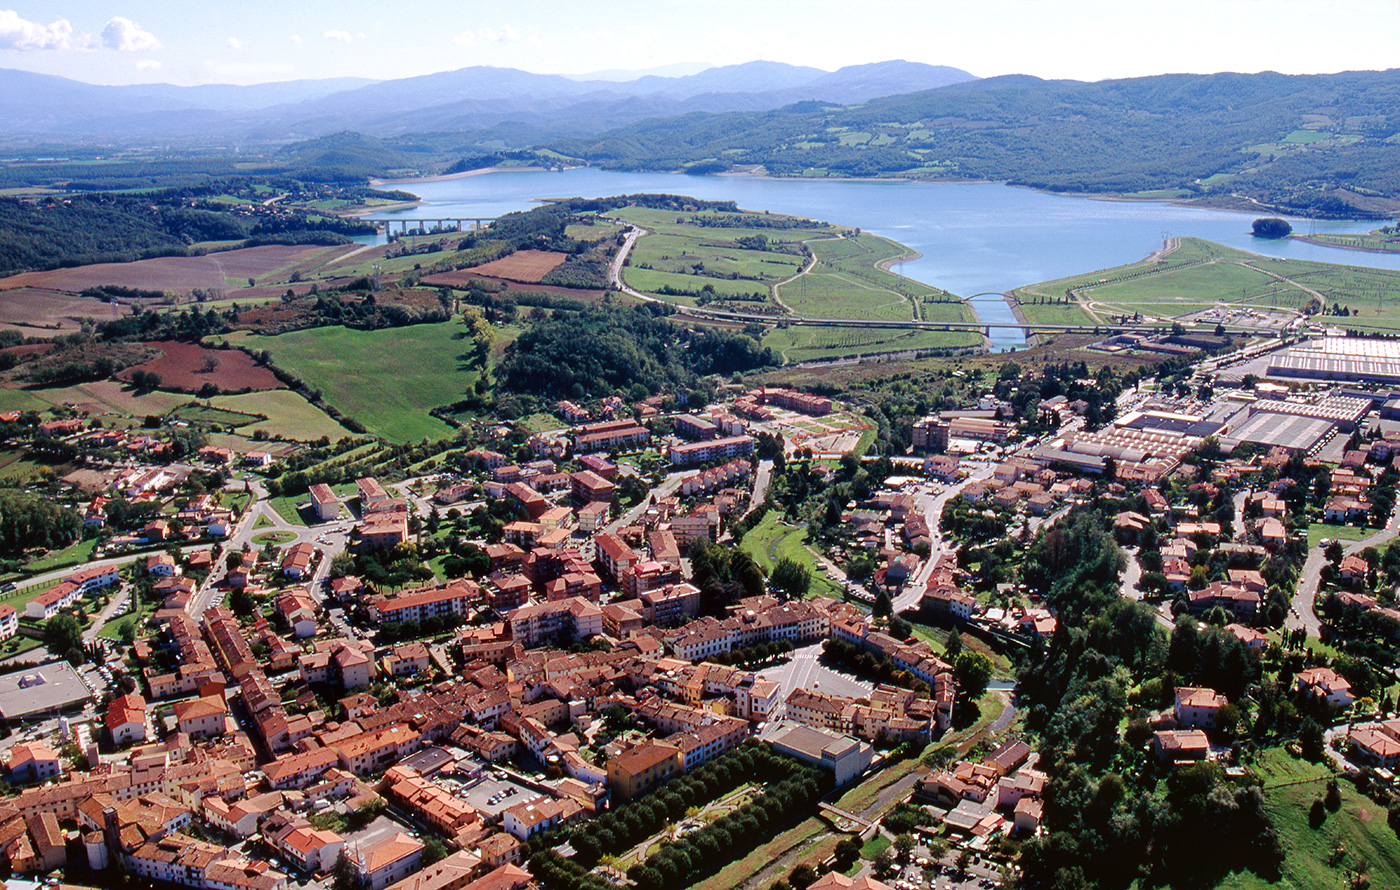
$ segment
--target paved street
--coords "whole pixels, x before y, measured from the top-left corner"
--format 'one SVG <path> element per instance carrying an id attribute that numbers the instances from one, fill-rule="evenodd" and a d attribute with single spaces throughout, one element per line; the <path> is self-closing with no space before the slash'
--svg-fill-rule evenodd
<path id="1" fill-rule="evenodd" d="M 917 492 L 915 498 L 925 515 L 933 537 L 933 545 L 929 556 L 915 577 L 894 601 L 893 606 L 896 614 L 909 609 L 917 609 L 925 586 L 937 561 L 944 553 L 951 552 L 940 533 L 941 515 L 946 504 L 954 497 L 959 496 L 965 487 L 975 482 L 983 481 L 991 477 L 995 464 L 989 461 L 978 461 L 968 460 L 973 469 L 968 477 L 955 484 L 931 483 L 933 489 Z"/>
<path id="2" fill-rule="evenodd" d="M 754 486 L 749 507 L 743 515 L 747 516 L 760 506 L 766 498 L 767 489 L 771 480 L 773 465 L 773 460 L 760 460 L 755 478 Z"/>
<path id="3" fill-rule="evenodd" d="M 1320 637 L 1321 622 L 1314 610 L 1313 603 L 1320 580 L 1320 573 L 1325 560 L 1321 548 L 1312 548 L 1309 552 L 1301 572 L 1297 588 L 1284 623 L 1284 628 L 1290 630 L 1303 627 L 1309 637 Z"/>

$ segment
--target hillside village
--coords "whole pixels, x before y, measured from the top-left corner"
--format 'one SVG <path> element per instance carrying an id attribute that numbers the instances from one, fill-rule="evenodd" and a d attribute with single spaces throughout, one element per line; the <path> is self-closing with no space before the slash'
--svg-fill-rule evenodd
<path id="1" fill-rule="evenodd" d="M 368 887 L 372 890 L 684 885 L 753 848 L 737 829 L 819 810 L 844 843 L 813 872 L 811 887 L 986 885 L 1015 875 L 1018 847 L 1046 837 L 1048 787 L 1078 762 L 1044 712 L 1011 699 L 1013 665 L 1021 668 L 1019 697 L 1038 704 L 1050 661 L 1102 606 L 1079 601 L 1064 582 L 1099 559 L 1109 597 L 1133 606 L 1171 650 L 1128 682 L 1107 742 L 1143 777 L 1216 763 L 1241 776 L 1249 740 L 1282 733 L 1385 794 L 1400 763 L 1400 727 L 1375 655 L 1400 636 L 1393 512 L 1400 469 L 1400 394 L 1340 385 L 1304 391 L 1261 381 L 1185 389 L 1103 377 L 1041 382 L 1013 366 L 972 405 L 914 421 L 907 455 L 860 456 L 868 422 L 840 401 L 795 389 L 733 387 L 716 402 L 684 414 L 652 401 L 558 402 L 555 431 L 524 434 L 500 423 L 491 436 L 433 459 L 432 472 L 288 482 L 287 454 L 207 446 L 181 428 L 102 429 L 76 417 L 0 416 L 10 435 L 82 456 L 80 467 L 52 484 L 94 545 L 82 568 L 45 573 L 0 603 L 0 641 L 10 648 L 0 686 L 8 795 L 0 800 L 0 847 L 15 874 L 113 875 L 204 888 Z M 864 816 L 833 805 L 844 792 L 908 775 L 902 793 Z M 796 556 L 748 549 L 762 528 L 797 527 L 805 516 L 809 534 Z M 730 842 L 704 860 L 682 857 L 718 831 Z M 1074 394 L 1024 397 L 1026 385 Z M 1322 635 L 1333 653 L 1302 644 Z"/>

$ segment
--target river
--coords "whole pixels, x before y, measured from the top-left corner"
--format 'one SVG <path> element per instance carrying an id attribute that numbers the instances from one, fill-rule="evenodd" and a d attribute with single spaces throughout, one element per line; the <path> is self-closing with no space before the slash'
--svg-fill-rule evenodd
<path id="1" fill-rule="evenodd" d="M 1253 214 L 1189 208 L 1161 202 L 1115 201 L 1056 195 L 991 183 L 810 180 L 611 172 L 589 167 L 559 172 L 498 172 L 447 180 L 413 182 L 395 186 L 420 195 L 422 205 L 374 216 L 391 219 L 490 217 L 528 208 L 533 202 L 559 197 L 596 197 L 643 192 L 687 195 L 710 200 L 733 200 L 743 209 L 798 215 L 861 228 L 906 244 L 923 255 L 894 267 L 898 273 L 971 299 L 979 318 L 992 323 L 1014 323 L 1014 316 L 1000 295 L 1014 287 L 1133 262 L 1161 246 L 1166 236 L 1194 236 L 1267 255 L 1400 269 L 1400 256 L 1339 250 L 1292 240 L 1268 241 L 1251 237 Z M 1366 232 L 1379 223 L 1292 220 L 1296 232 Z M 1009 349 L 1025 345 L 1018 328 L 992 329 L 992 348 Z"/>

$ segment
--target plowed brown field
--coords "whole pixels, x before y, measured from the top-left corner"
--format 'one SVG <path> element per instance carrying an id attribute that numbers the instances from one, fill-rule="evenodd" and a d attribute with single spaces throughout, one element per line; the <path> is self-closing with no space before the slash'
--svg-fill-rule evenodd
<path id="1" fill-rule="evenodd" d="M 516 281 L 535 283 L 541 281 L 547 274 L 566 260 L 568 255 L 561 253 L 530 250 L 522 250 L 503 258 L 479 265 L 470 269 L 474 273 Z"/>
<path id="2" fill-rule="evenodd" d="M 258 364 L 246 353 L 236 349 L 220 350 L 207 348 L 196 343 L 160 341 L 147 344 L 161 350 L 161 355 L 146 363 L 128 368 L 118 374 L 118 378 L 129 381 L 134 371 L 141 370 L 157 373 L 162 378 L 162 386 L 196 392 L 207 383 L 212 383 L 225 391 L 282 389 L 282 384 L 269 369 Z"/>
<path id="3" fill-rule="evenodd" d="M 246 288 L 248 277 L 257 278 L 287 267 L 307 262 L 319 253 L 330 250 L 347 251 L 355 249 L 356 245 L 343 247 L 270 245 L 207 254 L 201 257 L 175 257 L 141 260 L 128 263 L 108 263 L 36 272 L 28 272 L 0 279 L 0 290 L 29 287 L 76 293 L 87 288 L 106 284 L 173 293 L 187 293 L 194 289 L 230 290 Z"/>

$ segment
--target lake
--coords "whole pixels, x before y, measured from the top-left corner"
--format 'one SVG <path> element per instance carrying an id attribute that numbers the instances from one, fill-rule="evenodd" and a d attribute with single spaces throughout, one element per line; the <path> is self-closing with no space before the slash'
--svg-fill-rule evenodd
<path id="1" fill-rule="evenodd" d="M 897 272 L 972 300 L 980 319 L 1011 324 L 1016 320 L 1000 295 L 1014 287 L 1132 262 L 1160 247 L 1167 236 L 1194 236 L 1267 255 L 1400 269 L 1400 255 L 1365 253 L 1322 247 L 1292 240 L 1270 241 L 1252 238 L 1250 230 L 1255 214 L 1195 209 L 1158 202 L 1116 201 L 1055 195 L 998 184 L 766 179 L 749 177 L 627 173 L 581 168 L 560 172 L 499 172 L 441 181 L 412 182 L 398 186 L 423 198 L 421 206 L 374 215 L 380 219 L 495 217 L 550 198 L 595 197 L 635 193 L 668 193 L 712 200 L 733 200 L 743 209 L 797 215 L 860 228 L 896 240 L 923 254 L 894 268 Z M 1292 219 L 1295 231 L 1348 233 L 1369 231 L 1379 222 L 1329 222 Z M 992 329 L 993 348 L 1004 349 L 1025 345 L 1018 329 Z"/>

